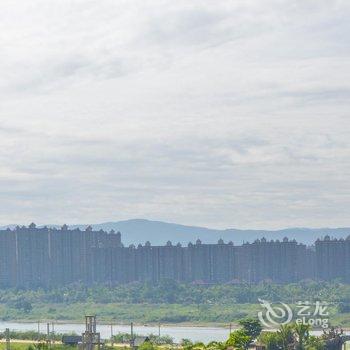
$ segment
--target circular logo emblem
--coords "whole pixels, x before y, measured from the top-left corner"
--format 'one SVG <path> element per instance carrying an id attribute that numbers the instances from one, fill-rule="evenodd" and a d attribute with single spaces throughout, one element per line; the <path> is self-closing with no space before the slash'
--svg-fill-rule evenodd
<path id="1" fill-rule="evenodd" d="M 289 305 L 281 302 L 277 305 L 273 305 L 267 301 L 260 299 L 258 299 L 261 305 L 264 309 L 263 311 L 259 311 L 258 314 L 259 321 L 267 328 L 275 328 L 281 325 L 287 324 L 291 322 L 293 318 L 293 314 L 292 310 Z"/>

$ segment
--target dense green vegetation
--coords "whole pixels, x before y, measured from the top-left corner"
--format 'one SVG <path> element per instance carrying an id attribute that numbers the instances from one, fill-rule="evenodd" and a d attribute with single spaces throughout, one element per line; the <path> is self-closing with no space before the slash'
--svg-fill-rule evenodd
<path id="1" fill-rule="evenodd" d="M 165 323 L 217 323 L 226 324 L 249 316 L 254 317 L 260 309 L 258 298 L 274 302 L 282 301 L 293 305 L 298 301 L 325 301 L 330 303 L 331 322 L 340 325 L 350 325 L 350 285 L 335 282 L 329 283 L 320 283 L 309 281 L 286 285 L 280 285 L 264 283 L 256 285 L 243 284 L 231 285 L 207 285 L 181 284 L 167 279 L 156 285 L 137 283 L 112 287 L 98 285 L 87 288 L 79 284 L 55 289 L 22 290 L 16 289 L 0 290 L 0 318 L 4 320 L 64 320 L 81 321 L 84 315 L 88 313 L 97 314 L 100 321 L 127 322 L 132 321 L 142 323 L 160 322 Z"/>
<path id="2" fill-rule="evenodd" d="M 140 303 L 159 304 L 203 304 L 207 303 L 216 304 L 232 304 L 255 303 L 260 298 L 272 301 L 281 301 L 293 303 L 298 300 L 326 300 L 330 302 L 350 302 L 350 285 L 335 282 L 329 283 L 308 281 L 292 284 L 283 285 L 263 283 L 257 285 L 241 284 L 207 285 L 183 284 L 170 280 L 164 280 L 155 286 L 149 283 L 134 283 L 112 287 L 98 285 L 88 288 L 78 284 L 60 288 L 48 290 L 41 289 L 30 291 L 15 289 L 0 290 L 0 303 L 5 303 L 12 307 L 30 311 L 30 303 L 67 303 L 65 304 L 92 302 L 101 304 L 106 303 L 115 303 L 136 304 Z"/>
<path id="3" fill-rule="evenodd" d="M 197 305 L 165 304 L 124 304 L 110 303 L 100 304 L 88 302 L 84 303 L 62 304 L 52 304 L 34 303 L 32 311 L 27 313 L 9 307 L 5 305 L 0 305 L 0 318 L 3 320 L 28 320 L 32 321 L 45 320 L 50 320 L 73 321 L 82 322 L 85 314 L 96 314 L 99 321 L 119 323 L 128 323 L 131 321 L 144 324 L 161 322 L 162 324 L 173 323 L 194 323 L 198 324 L 217 323 L 227 323 L 249 315 L 253 316 L 257 314 L 258 305 L 248 304 L 238 304 L 227 307 L 223 305 L 209 305 L 201 304 Z"/>
<path id="4" fill-rule="evenodd" d="M 338 330 L 331 329 L 323 333 L 319 336 L 315 336 L 310 333 L 312 329 L 309 325 L 297 322 L 281 325 L 277 331 L 266 331 L 262 332 L 262 327 L 258 320 L 253 318 L 249 318 L 240 321 L 241 328 L 234 330 L 226 341 L 222 342 L 213 341 L 207 344 L 199 343 L 192 343 L 187 341 L 182 344 L 184 350 L 226 350 L 230 349 L 241 350 L 255 349 L 254 343 L 263 346 L 267 350 L 335 350 L 341 347 L 342 343 Z M 147 348 L 142 350 L 155 350 L 150 348 L 150 343 Z"/>
<path id="5" fill-rule="evenodd" d="M 286 350 L 290 349 L 297 350 L 318 350 L 331 349 L 330 344 L 326 345 L 328 340 L 329 340 L 335 337 L 330 334 L 323 334 L 319 337 L 310 335 L 310 326 L 302 324 L 289 324 L 281 326 L 277 332 L 265 332 L 260 335 L 258 339 L 259 343 L 263 344 L 267 350 Z"/>

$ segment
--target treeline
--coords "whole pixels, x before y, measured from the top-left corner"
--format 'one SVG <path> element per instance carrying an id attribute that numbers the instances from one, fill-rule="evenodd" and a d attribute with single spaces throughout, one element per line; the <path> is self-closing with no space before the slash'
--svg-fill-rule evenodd
<path id="1" fill-rule="evenodd" d="M 68 287 L 47 290 L 41 289 L 34 290 L 6 289 L 0 290 L 0 303 L 5 304 L 13 308 L 30 312 L 32 303 L 54 303 L 58 304 L 87 303 L 87 302 L 104 304 L 111 303 L 136 304 L 146 303 L 151 304 L 213 304 L 226 305 L 250 303 L 256 303 L 258 298 L 273 301 L 281 301 L 293 303 L 299 300 L 307 300 L 311 301 L 320 300 L 347 305 L 350 301 L 350 285 L 336 282 L 331 283 L 308 281 L 284 285 L 265 283 L 255 285 L 243 284 L 210 285 L 184 284 L 171 280 L 164 280 L 156 285 L 149 283 L 135 283 L 111 287 L 100 285 L 92 286 L 88 288 L 79 284 L 75 284 Z"/>

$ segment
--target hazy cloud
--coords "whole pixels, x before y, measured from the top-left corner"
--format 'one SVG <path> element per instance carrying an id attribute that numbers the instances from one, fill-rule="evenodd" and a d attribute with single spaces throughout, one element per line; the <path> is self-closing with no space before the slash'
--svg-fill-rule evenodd
<path id="1" fill-rule="evenodd" d="M 350 7 L 347 1 L 205 1 L 200 3 L 184 1 L 60 1 L 55 3 L 39 0 L 28 2 L 5 0 L 0 3 L 0 195 L 1 202 L 0 223 L 79 223 L 140 217 L 213 227 L 272 228 L 291 226 L 350 226 L 347 213 L 350 203 L 350 141 L 349 99 L 350 47 L 348 39 Z"/>

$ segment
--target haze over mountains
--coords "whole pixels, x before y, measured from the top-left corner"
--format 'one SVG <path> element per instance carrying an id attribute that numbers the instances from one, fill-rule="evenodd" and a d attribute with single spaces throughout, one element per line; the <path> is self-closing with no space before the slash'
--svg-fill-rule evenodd
<path id="1" fill-rule="evenodd" d="M 216 243 L 221 237 L 225 242 L 232 241 L 237 245 L 246 242 L 251 242 L 258 238 L 276 239 L 280 240 L 287 237 L 309 245 L 314 243 L 316 239 L 327 235 L 338 238 L 346 238 L 350 233 L 350 228 L 290 228 L 278 230 L 260 230 L 226 229 L 222 230 L 210 229 L 204 227 L 190 226 L 164 222 L 141 219 L 133 219 L 124 221 L 110 222 L 90 225 L 95 229 L 113 230 L 122 232 L 122 241 L 125 245 L 144 243 L 149 240 L 153 245 L 164 245 L 169 239 L 173 243 L 179 242 L 183 244 L 190 242 L 195 242 L 198 238 L 204 243 Z M 84 229 L 88 224 L 70 225 L 69 228 L 79 228 Z M 52 227 L 60 227 L 56 225 L 46 225 Z M 10 225 L 5 227 L 13 227 L 16 225 Z"/>

